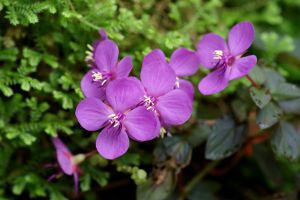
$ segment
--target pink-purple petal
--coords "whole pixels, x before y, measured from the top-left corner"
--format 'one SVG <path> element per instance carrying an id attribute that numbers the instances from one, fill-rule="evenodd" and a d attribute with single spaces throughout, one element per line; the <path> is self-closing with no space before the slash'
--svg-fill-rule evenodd
<path id="1" fill-rule="evenodd" d="M 179 49 L 175 50 L 171 56 L 170 61 L 170 65 L 175 72 L 176 76 L 188 76 L 192 75 L 198 70 L 199 66 L 199 60 L 197 54 L 194 52 L 184 48 L 177 48 Z"/>
<path id="2" fill-rule="evenodd" d="M 103 129 L 97 138 L 96 143 L 96 148 L 100 155 L 107 159 L 111 160 L 121 156 L 127 152 L 129 145 L 129 139 L 126 132 L 122 128 L 118 127 L 114 128 L 115 127 L 109 127 L 104 129 Z"/>
<path id="3" fill-rule="evenodd" d="M 100 100 L 96 98 L 92 97 L 83 100 L 79 103 L 76 109 L 75 114 L 76 116 L 78 121 L 83 128 L 89 131 L 94 131 L 98 130 L 103 127 L 104 123 L 108 120 L 108 116 L 114 112 L 105 104 Z"/>
<path id="4" fill-rule="evenodd" d="M 231 72 L 230 70 L 230 75 L 229 79 L 231 80 L 240 78 L 248 74 L 251 70 L 256 64 L 257 63 L 257 59 L 255 55 L 252 55 L 244 57 L 238 59 L 234 62 L 232 66 L 230 66 Z"/>
<path id="5" fill-rule="evenodd" d="M 65 151 L 65 152 L 69 152 L 69 154 L 71 154 L 69 150 L 65 144 L 64 144 L 62 140 L 57 137 L 56 138 L 52 138 L 52 142 L 54 145 L 57 151 L 58 150 Z"/>
<path id="6" fill-rule="evenodd" d="M 151 140 L 155 138 L 159 135 L 160 131 L 160 124 L 158 119 L 155 113 L 151 111 L 146 109 L 146 107 L 142 106 L 140 106 L 136 108 L 127 113 L 124 122 L 124 124 L 130 137 L 131 138 L 137 141 L 146 141 Z"/>
<path id="7" fill-rule="evenodd" d="M 156 107 L 159 112 L 160 116 L 165 124 L 172 125 L 180 125 L 186 122 L 190 117 L 192 113 L 192 101 L 188 95 L 183 91 L 179 89 L 175 89 L 162 96 L 158 98 L 158 101 Z"/>
<path id="8" fill-rule="evenodd" d="M 110 83 L 107 87 L 106 92 L 106 96 L 107 100 L 109 103 L 113 108 L 115 112 L 122 112 L 122 113 L 129 109 L 130 109 L 138 104 L 143 100 L 144 92 L 143 88 L 140 81 L 137 79 L 133 77 L 129 77 L 127 78 L 123 78 L 117 79 L 111 82 Z"/>
<path id="9" fill-rule="evenodd" d="M 230 51 L 230 53 L 234 56 L 236 56 L 244 53 L 251 45 L 254 39 L 254 28 L 252 23 L 250 22 L 245 21 L 235 25 L 230 31 L 228 37 L 228 44 Z"/>
<path id="10" fill-rule="evenodd" d="M 68 175 L 72 175 L 73 173 L 73 163 L 71 158 L 70 156 L 72 155 L 70 155 L 66 152 L 58 150 L 57 152 L 56 150 L 56 154 L 59 165 L 63 172 Z"/>
<path id="11" fill-rule="evenodd" d="M 108 39 L 108 36 L 106 32 L 103 28 L 100 28 L 99 31 L 100 37 L 101 35 L 101 40 L 104 40 Z"/>
<path id="12" fill-rule="evenodd" d="M 197 51 L 200 64 L 204 66 L 206 68 L 210 68 L 208 69 L 215 67 L 219 60 L 214 59 L 214 54 L 215 50 L 219 50 L 223 51 L 223 54 L 227 54 L 228 52 L 228 50 L 227 45 L 225 41 L 222 37 L 218 35 L 213 33 L 209 33 L 209 34 L 204 35 L 197 45 Z"/>
<path id="13" fill-rule="evenodd" d="M 58 138 L 53 138 L 52 141 L 56 149 L 56 154 L 57 160 L 59 164 L 60 167 L 64 173 L 68 175 L 72 175 L 73 173 L 73 166 L 72 157 L 73 157 L 70 151 L 69 150 L 62 141 Z"/>
<path id="14" fill-rule="evenodd" d="M 118 59 L 119 51 L 118 46 L 111 40 L 106 39 L 99 43 L 96 49 L 95 50 L 95 61 L 96 65 L 101 71 L 105 71 L 109 72 L 113 70 L 116 67 Z"/>
<path id="15" fill-rule="evenodd" d="M 95 97 L 100 99 L 103 100 L 105 99 L 105 87 L 101 85 L 101 83 L 97 81 L 93 81 L 92 72 L 95 71 L 99 71 L 95 69 L 88 71 L 84 76 L 81 81 L 81 89 L 85 97 Z"/>
<path id="16" fill-rule="evenodd" d="M 166 61 L 164 53 L 159 49 L 156 49 L 151 52 L 147 55 L 145 57 L 143 61 L 141 72 L 141 80 L 146 90 L 149 95 L 157 97 L 162 95 L 166 93 L 171 90 L 174 86 L 176 81 L 176 76 L 174 71 L 169 65 Z"/>
<path id="17" fill-rule="evenodd" d="M 116 76 L 117 78 L 128 77 L 133 66 L 132 64 L 132 60 L 130 56 L 127 56 L 123 58 L 118 64 L 116 70 Z"/>
<path id="18" fill-rule="evenodd" d="M 192 101 L 194 97 L 194 88 L 193 84 L 189 81 L 182 79 L 177 80 L 179 81 L 179 88 L 177 89 L 180 89 L 184 91 L 185 92 L 186 92 L 191 99 Z"/>
<path id="19" fill-rule="evenodd" d="M 198 86 L 200 92 L 204 95 L 209 95 L 217 93 L 223 90 L 228 86 L 229 78 L 226 74 L 227 73 L 225 68 L 223 67 L 224 68 L 219 68 L 209 74 L 201 80 Z"/>

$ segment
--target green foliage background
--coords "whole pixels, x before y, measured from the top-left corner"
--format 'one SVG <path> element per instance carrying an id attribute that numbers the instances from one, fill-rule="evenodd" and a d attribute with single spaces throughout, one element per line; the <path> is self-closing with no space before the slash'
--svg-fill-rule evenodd
<path id="1" fill-rule="evenodd" d="M 98 30 L 101 26 L 119 46 L 122 57 L 129 54 L 134 58 L 134 69 L 132 74 L 138 75 L 143 56 L 155 48 L 160 48 L 169 56 L 177 47 L 185 47 L 193 49 L 201 36 L 208 32 L 214 32 L 226 37 L 228 31 L 234 24 L 244 20 L 253 22 L 256 29 L 256 40 L 250 52 L 258 56 L 260 67 L 275 70 L 289 82 L 300 85 L 300 30 L 299 26 L 300 12 L 300 1 L 288 0 L 179 0 L 175 1 L 167 0 L 158 1 L 152 0 L 46 0 L 42 1 L 20 0 L 0 0 L 0 165 L 0 199 L 49 199 L 54 200 L 74 198 L 72 178 L 64 176 L 53 182 L 47 182 L 47 177 L 57 171 L 42 167 L 48 163 L 55 163 L 55 152 L 49 138 L 59 135 L 75 154 L 93 151 L 96 134 L 84 131 L 78 124 L 74 115 L 74 110 L 77 104 L 83 97 L 80 90 L 80 80 L 88 69 L 84 62 L 86 46 L 99 37 Z M 300 162 L 291 162 L 273 155 L 269 144 L 256 148 L 259 153 L 244 159 L 234 170 L 242 177 L 230 182 L 232 188 L 239 187 L 235 185 L 246 180 L 254 181 L 259 187 L 249 187 L 245 184 L 240 184 L 242 189 L 231 197 L 226 191 L 214 188 L 224 186 L 233 174 L 226 175 L 221 178 L 212 177 L 213 182 L 198 186 L 200 193 L 188 199 L 199 199 L 201 195 L 208 193 L 212 199 L 219 197 L 231 199 L 257 199 L 262 196 L 271 197 L 273 193 L 281 192 L 294 195 L 297 190 L 296 179 L 300 169 Z M 153 158 L 152 152 L 157 140 L 144 144 L 133 143 L 129 152 L 122 158 L 109 162 L 97 155 L 90 158 L 80 165 L 84 171 L 80 180 L 80 198 L 91 199 L 100 199 L 98 195 L 111 196 L 104 191 L 111 183 L 131 179 L 138 184 L 145 182 L 145 169 L 149 175 Z M 172 129 L 173 134 L 192 138 L 190 144 L 195 147 L 192 162 L 200 170 L 205 164 L 202 142 L 206 137 L 201 120 L 218 118 L 229 111 L 227 106 L 240 105 L 242 93 L 250 85 L 245 78 L 238 81 L 232 82 L 230 87 L 220 94 L 205 98 L 196 91 L 194 115 L 186 125 Z M 199 81 L 208 71 L 203 69 L 190 79 L 196 87 Z M 284 119 L 288 120 L 292 119 L 299 132 L 299 121 L 295 115 L 287 114 Z M 187 168 L 186 175 L 183 181 L 187 182 L 193 175 L 195 169 Z M 263 151 L 267 157 L 273 157 L 272 161 L 264 162 Z M 133 198 L 135 189 L 129 186 L 128 192 Z M 280 182 L 274 179 L 274 174 L 280 175 Z M 290 154 L 279 150 L 278 156 Z M 242 110 L 243 106 L 238 106 L 238 111 Z M 298 143 L 292 148 L 300 148 Z M 257 171 L 265 176 L 258 176 Z M 292 154 L 297 159 L 299 155 Z"/>

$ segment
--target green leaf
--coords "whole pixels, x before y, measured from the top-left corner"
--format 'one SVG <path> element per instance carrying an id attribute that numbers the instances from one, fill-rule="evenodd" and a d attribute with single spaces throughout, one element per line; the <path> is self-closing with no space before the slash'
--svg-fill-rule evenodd
<path id="1" fill-rule="evenodd" d="M 18 52 L 19 52 L 17 48 L 8 48 L 10 49 L 5 49 L 0 51 L 0 61 L 4 61 L 8 60 L 11 61 L 15 61 L 17 58 Z"/>
<path id="2" fill-rule="evenodd" d="M 265 71 L 260 67 L 256 65 L 250 72 L 249 75 L 256 83 L 260 84 L 264 84 L 267 78 L 266 77 Z"/>
<path id="3" fill-rule="evenodd" d="M 21 84 L 21 89 L 25 91 L 29 91 L 31 86 L 30 85 L 28 81 L 27 80 L 23 80 Z"/>
<path id="4" fill-rule="evenodd" d="M 174 189 L 176 181 L 175 182 L 176 178 L 175 173 L 172 171 L 167 171 L 165 176 L 162 182 L 157 184 L 151 180 L 149 180 L 145 183 L 138 186 L 137 191 L 137 200 L 163 200 L 167 199 L 167 197 L 171 195 L 171 194 Z"/>
<path id="5" fill-rule="evenodd" d="M 69 200 L 67 198 L 63 196 L 60 192 L 52 190 L 50 194 L 50 200 Z"/>
<path id="6" fill-rule="evenodd" d="M 199 145 L 204 142 L 207 138 L 209 134 L 211 131 L 211 127 L 203 121 L 199 120 L 197 124 L 197 127 L 193 129 L 193 132 L 187 138 L 187 140 L 192 147 L 195 147 Z"/>
<path id="7" fill-rule="evenodd" d="M 178 165 L 182 167 L 186 166 L 190 161 L 192 153 L 191 147 L 189 146 L 188 142 L 179 137 L 174 136 L 172 137 L 168 137 L 164 139 L 164 143 L 167 155 L 168 155 L 174 158 L 177 164 Z"/>
<path id="8" fill-rule="evenodd" d="M 265 129 L 270 127 L 277 123 L 280 119 L 283 113 L 281 109 L 277 105 L 272 102 L 271 102 L 264 107 L 264 108 L 259 111 L 257 116 L 256 121 L 259 126 L 261 129 Z"/>
<path id="9" fill-rule="evenodd" d="M 272 91 L 273 97 L 277 100 L 283 100 L 295 98 L 299 98 L 300 96 L 300 88 L 293 84 L 287 83 L 281 83 Z"/>
<path id="10" fill-rule="evenodd" d="M 300 116 L 300 98 L 298 98 L 296 99 L 288 100 L 284 101 L 280 101 L 279 104 L 282 109 L 285 113 L 294 114 L 299 114 Z"/>
<path id="11" fill-rule="evenodd" d="M 233 100 L 231 104 L 233 111 L 235 115 L 239 120 L 239 121 L 243 121 L 246 120 L 248 114 L 249 104 L 245 103 L 246 102 L 240 99 L 236 99 L 234 100 Z"/>
<path id="12" fill-rule="evenodd" d="M 127 153 L 121 157 L 118 158 L 114 161 L 121 165 L 134 165 L 138 166 L 140 163 L 141 158 L 139 154 L 135 153 L 131 153 L 129 152 Z"/>
<path id="13" fill-rule="evenodd" d="M 82 191 L 84 192 L 90 190 L 91 178 L 91 176 L 87 173 L 83 175 L 81 179 L 82 179 L 80 186 Z"/>
<path id="14" fill-rule="evenodd" d="M 277 89 L 280 84 L 285 82 L 285 80 L 283 76 L 277 72 L 269 68 L 264 68 L 265 74 L 267 74 L 266 79 L 265 85 L 271 92 L 272 94 L 272 92 L 277 90 Z"/>
<path id="15" fill-rule="evenodd" d="M 273 186 L 279 186 L 283 183 L 284 179 L 283 180 L 283 175 L 280 169 L 279 164 L 274 158 L 272 150 L 265 145 L 261 144 L 256 144 L 258 145 L 254 145 L 254 157 L 256 160 L 266 180 Z"/>
<path id="16" fill-rule="evenodd" d="M 4 85 L 0 85 L 0 90 L 2 91 L 4 95 L 8 97 L 12 95 L 13 95 L 13 90 L 9 87 Z"/>
<path id="17" fill-rule="evenodd" d="M 298 160 L 300 157 L 300 134 L 293 126 L 293 125 L 287 122 L 283 121 L 281 121 L 273 136 L 271 140 L 271 143 L 275 153 L 280 157 L 284 157 L 290 160 Z"/>
<path id="18" fill-rule="evenodd" d="M 1 177 L 0 179 L 2 179 L 3 175 L 5 175 L 5 172 L 7 168 L 10 161 L 10 160 L 12 153 L 12 149 L 8 146 L 4 145 L 2 146 L 1 144 L 0 149 L 0 156 L 1 160 L 0 165 L 0 177 Z"/>
<path id="19" fill-rule="evenodd" d="M 207 144 L 206 142 L 205 157 L 208 159 L 213 160 L 217 160 L 225 158 L 231 155 L 237 151 L 241 146 L 245 140 L 247 135 L 247 130 L 245 125 L 236 126 L 234 121 L 231 117 L 227 116 L 226 116 L 222 119 L 218 120 L 214 126 L 213 126 L 211 134 L 208 137 Z"/>
<path id="20" fill-rule="evenodd" d="M 25 189 L 26 183 L 23 181 L 19 181 L 15 183 L 12 189 L 12 192 L 17 195 L 20 195 L 23 191 Z"/>
<path id="21" fill-rule="evenodd" d="M 20 135 L 21 138 L 26 145 L 30 145 L 34 142 L 36 141 L 36 137 L 33 136 L 27 133 L 24 133 Z"/>
<path id="22" fill-rule="evenodd" d="M 195 186 L 193 190 L 188 194 L 187 199 L 190 200 L 215 200 L 219 199 L 213 194 L 216 193 L 219 189 L 220 191 L 221 185 L 216 182 L 208 181 L 204 181 L 206 182 L 201 182 Z"/>
<path id="23" fill-rule="evenodd" d="M 271 96 L 269 93 L 262 89 L 258 89 L 254 87 L 250 88 L 250 95 L 252 99 L 257 106 L 262 109 L 265 106 L 269 103 L 272 97 Z"/>

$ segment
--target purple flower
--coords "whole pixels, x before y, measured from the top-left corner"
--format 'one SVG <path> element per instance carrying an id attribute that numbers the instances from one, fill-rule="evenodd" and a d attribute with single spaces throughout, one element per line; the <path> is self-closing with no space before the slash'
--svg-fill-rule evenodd
<path id="1" fill-rule="evenodd" d="M 142 64 L 141 75 L 141 81 L 144 87 L 145 91 L 144 96 L 144 100 L 140 103 L 147 107 L 147 110 L 151 110 L 159 116 L 163 124 L 168 125 L 178 125 L 182 124 L 188 120 L 192 113 L 192 100 L 187 93 L 180 89 L 174 89 L 176 82 L 176 75 L 174 71 L 167 62 L 164 54 L 161 50 L 157 49 L 149 53 L 144 59 Z M 173 59 L 173 67 L 178 69 L 175 63 L 176 59 Z M 178 75 L 181 75 L 180 70 L 178 70 Z"/>
<path id="2" fill-rule="evenodd" d="M 194 92 L 194 88 L 191 82 L 188 81 L 180 78 L 180 77 L 185 76 L 190 76 L 194 74 L 195 74 L 199 67 L 199 60 L 197 55 L 195 52 L 188 50 L 184 48 L 177 48 L 179 49 L 175 50 L 171 56 L 169 64 L 174 71 L 176 75 L 176 85 L 175 83 L 176 88 L 178 88 L 184 90 L 193 100 Z"/>
<path id="3" fill-rule="evenodd" d="M 129 137 L 134 140 L 139 141 L 147 141 L 153 139 L 159 135 L 160 125 L 156 116 L 153 112 L 149 111 L 143 106 L 137 106 L 142 100 L 144 92 L 142 87 L 140 81 L 132 77 L 113 80 L 106 88 L 106 96 L 108 105 L 99 99 L 98 98 L 90 97 L 85 99 L 80 102 L 76 109 L 76 116 L 81 126 L 89 131 L 95 131 L 103 128 L 96 141 L 96 147 L 99 153 L 104 157 L 108 159 L 114 159 L 124 154 L 128 150 L 129 144 Z"/>
<path id="4" fill-rule="evenodd" d="M 248 74 L 251 69 L 256 65 L 257 59 L 255 55 L 253 55 L 242 57 L 245 52 L 251 45 L 254 39 L 254 28 L 251 22 L 241 22 L 233 27 L 230 31 L 228 37 L 228 46 L 224 39 L 218 35 L 211 33 L 204 35 L 198 44 L 198 53 L 201 64 L 205 67 L 210 69 L 214 69 L 214 71 L 202 79 L 198 86 L 199 89 L 202 94 L 207 95 L 217 93 L 221 91 L 227 87 L 230 80 L 237 79 L 242 77 Z"/>
<path id="5" fill-rule="evenodd" d="M 94 64 L 91 70 L 87 72 L 81 81 L 81 87 L 83 94 L 87 97 L 95 97 L 99 98 L 103 100 L 105 99 L 105 90 L 106 86 L 109 82 L 118 78 L 127 77 L 132 69 L 132 61 L 130 56 L 125 56 L 122 60 L 118 62 L 118 58 L 119 52 L 118 46 L 111 40 L 107 39 L 106 33 L 102 29 L 102 38 L 105 38 L 101 41 L 99 41 L 94 45 L 95 47 L 94 51 L 91 55 L 91 58 Z"/>
<path id="6" fill-rule="evenodd" d="M 74 156 L 72 154 L 62 141 L 58 138 L 53 138 L 52 141 L 56 149 L 56 154 L 57 160 L 61 169 L 65 174 L 69 175 L 73 175 L 74 179 L 75 191 L 77 194 L 78 190 L 78 184 L 79 168 L 75 162 Z M 51 179 L 57 176 L 58 175 L 55 175 L 50 178 Z"/>

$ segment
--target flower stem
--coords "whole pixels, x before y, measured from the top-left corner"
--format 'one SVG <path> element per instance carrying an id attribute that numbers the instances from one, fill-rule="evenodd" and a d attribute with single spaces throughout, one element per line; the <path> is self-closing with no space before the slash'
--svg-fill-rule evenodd
<path id="1" fill-rule="evenodd" d="M 98 152 L 95 150 L 92 151 L 85 154 L 85 156 L 86 158 L 91 156 L 95 154 L 96 153 Z"/>
<path id="2" fill-rule="evenodd" d="M 202 170 L 195 176 L 194 177 L 185 187 L 184 189 L 184 193 L 187 194 L 192 191 L 192 190 L 196 185 L 197 183 L 203 179 L 205 175 L 206 175 L 214 168 L 218 165 L 220 161 L 213 161 L 211 162 L 205 166 L 206 167 Z"/>
<path id="3" fill-rule="evenodd" d="M 253 87 L 258 88 L 259 88 L 259 85 L 248 75 L 246 75 L 246 77 L 251 83 Z"/>

